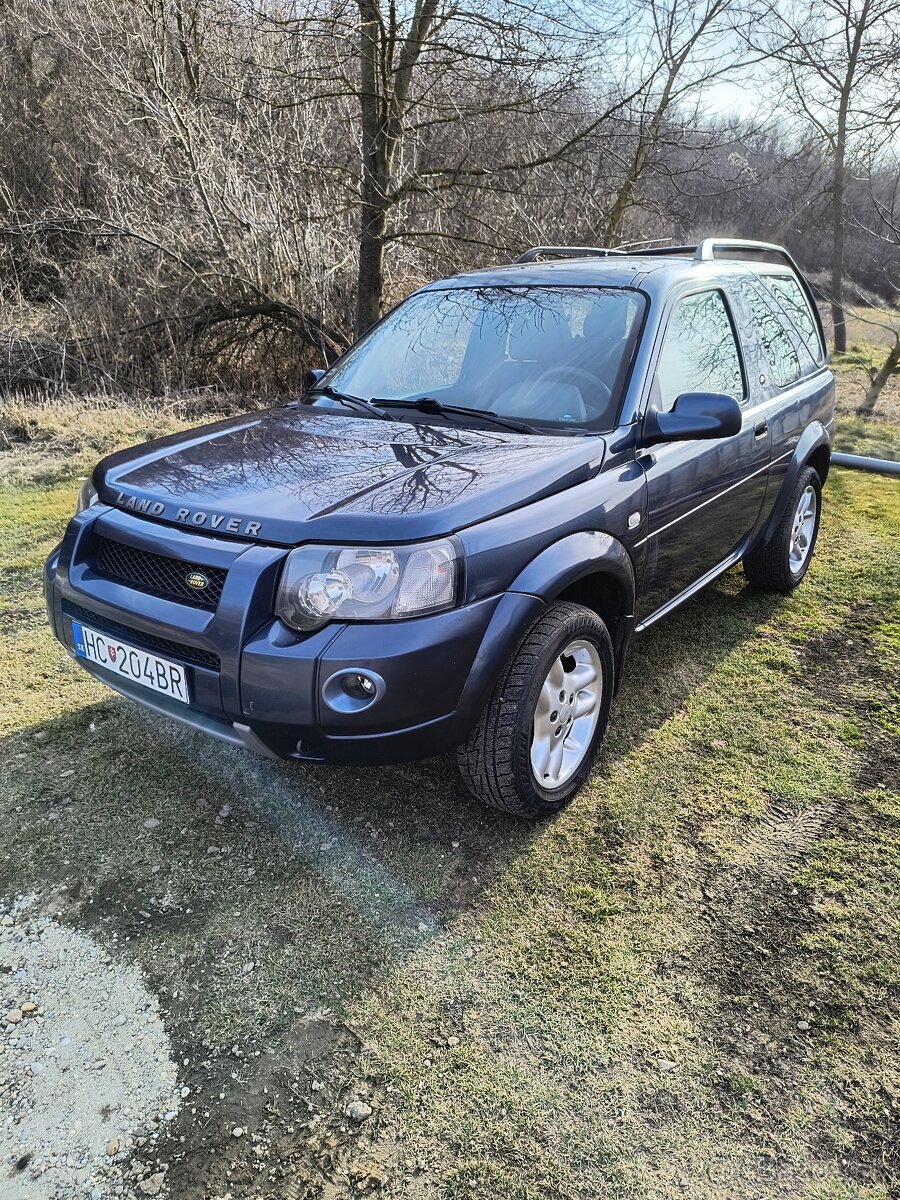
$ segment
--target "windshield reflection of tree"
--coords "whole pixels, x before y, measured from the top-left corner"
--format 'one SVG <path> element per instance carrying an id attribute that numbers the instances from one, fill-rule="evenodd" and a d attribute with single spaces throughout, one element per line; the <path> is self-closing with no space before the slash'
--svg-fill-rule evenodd
<path id="1" fill-rule="evenodd" d="M 627 289 L 541 286 L 456 288 L 419 293 L 398 307 L 334 368 L 327 380 L 332 386 L 361 397 L 410 400 L 430 396 L 447 403 L 529 419 L 560 419 L 564 412 L 542 411 L 558 392 L 568 370 L 585 406 L 580 418 L 613 422 L 617 405 L 612 394 L 641 300 Z M 521 395 L 507 394 L 505 407 L 499 407 L 502 395 L 517 384 Z"/>
<path id="2" fill-rule="evenodd" d="M 422 368 L 433 367 L 432 380 L 422 377 L 422 386 L 447 386 L 457 381 L 465 358 L 481 343 L 491 351 L 500 351 L 503 359 L 510 359 L 510 341 L 522 343 L 527 334 L 547 331 L 572 333 L 564 308 L 565 290 L 540 287 L 511 290 L 491 288 L 475 289 L 455 289 L 426 295 L 428 321 L 423 321 L 420 314 L 411 312 L 407 318 L 401 310 L 398 326 L 409 337 L 409 349 L 416 351 L 416 361 Z"/>
<path id="3" fill-rule="evenodd" d="M 482 345 L 496 354 L 492 365 L 509 357 L 509 342 L 523 337 L 529 332 L 570 328 L 560 305 L 566 289 L 534 288 L 523 287 L 512 290 L 497 288 L 460 288 L 424 293 L 401 305 L 386 322 L 385 332 L 394 341 L 401 335 L 392 351 L 387 345 L 375 368 L 386 382 L 384 394 L 399 399 L 427 393 L 429 389 L 441 390 L 457 383 L 466 361 Z M 376 350 L 365 346 L 368 366 Z"/>

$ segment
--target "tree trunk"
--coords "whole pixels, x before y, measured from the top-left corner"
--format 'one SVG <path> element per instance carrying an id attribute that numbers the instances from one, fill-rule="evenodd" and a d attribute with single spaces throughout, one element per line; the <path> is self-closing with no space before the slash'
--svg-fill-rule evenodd
<path id="1" fill-rule="evenodd" d="M 378 0 L 359 0 L 360 23 L 360 87 L 362 162 L 359 251 L 355 332 L 358 338 L 380 318 L 384 289 L 384 255 L 389 203 L 388 195 L 392 155 L 387 102 L 387 80 L 382 77 L 382 31 Z"/>
<path id="2" fill-rule="evenodd" d="M 361 209 L 361 227 L 360 232 L 355 331 L 357 338 L 366 332 L 380 317 L 384 286 L 384 251 L 387 222 L 386 206 L 377 185 L 373 182 L 369 187 L 364 179 L 364 197 Z"/>
<path id="3" fill-rule="evenodd" d="M 403 115 L 408 99 L 413 72 L 436 22 L 438 0 L 417 0 L 412 9 L 409 32 L 401 44 L 399 40 L 396 6 L 392 3 L 386 16 L 382 13 L 379 0 L 357 0 L 360 17 L 360 86 L 362 163 L 360 232 L 355 333 L 359 337 L 379 319 L 383 302 L 385 244 L 389 213 L 394 201 L 391 195 L 394 167 L 403 138 Z"/>
<path id="4" fill-rule="evenodd" d="M 841 353 L 846 352 L 847 346 L 846 320 L 843 301 L 844 243 L 845 230 L 844 209 L 845 181 L 845 150 L 843 130 L 839 130 L 835 156 L 833 190 L 833 245 L 831 283 L 831 308 L 832 312 L 834 351 Z"/>
<path id="5" fill-rule="evenodd" d="M 880 368 L 873 376 L 868 390 L 864 399 L 856 410 L 857 415 L 865 417 L 872 415 L 882 390 L 889 377 L 900 369 L 900 335 Z"/>
<path id="6" fill-rule="evenodd" d="M 361 336 L 379 317 L 383 287 L 384 234 L 386 223 L 385 199 L 381 166 L 382 157 L 381 146 L 385 131 L 384 113 L 382 99 L 383 87 L 379 87 L 379 38 L 380 30 L 378 0 L 359 0 L 360 22 L 360 103 L 362 155 L 359 251 L 355 329 L 356 337 Z"/>
<path id="7" fill-rule="evenodd" d="M 863 0 L 862 9 L 852 20 L 852 34 L 845 72 L 840 89 L 834 150 L 833 223 L 833 245 L 831 303 L 834 334 L 834 351 L 841 353 L 847 352 L 847 335 L 843 288 L 845 237 L 845 215 L 844 211 L 847 170 L 846 162 L 850 106 L 862 44 L 868 28 L 871 0 Z M 846 11 L 849 17 L 852 11 L 849 6 Z"/>

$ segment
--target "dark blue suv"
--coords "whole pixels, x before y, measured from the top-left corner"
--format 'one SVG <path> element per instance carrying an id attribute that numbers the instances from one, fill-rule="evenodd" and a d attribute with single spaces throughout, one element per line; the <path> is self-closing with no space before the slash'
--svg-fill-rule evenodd
<path id="1" fill-rule="evenodd" d="M 564 247 L 535 248 L 511 265 L 435 282 L 402 302 L 326 372 L 311 372 L 302 400 L 141 445 L 103 459 L 83 488 L 77 513 L 46 567 L 46 597 L 55 635 L 90 673 L 133 700 L 239 746 L 299 761 L 368 764 L 412 760 L 456 749 L 464 781 L 481 800 L 518 815 L 537 816 L 557 810 L 584 784 L 604 732 L 630 639 L 740 560 L 752 583 L 785 592 L 800 583 L 813 553 L 833 430 L 833 385 L 819 317 L 808 286 L 783 248 L 711 238 L 698 245 L 627 253 Z"/>

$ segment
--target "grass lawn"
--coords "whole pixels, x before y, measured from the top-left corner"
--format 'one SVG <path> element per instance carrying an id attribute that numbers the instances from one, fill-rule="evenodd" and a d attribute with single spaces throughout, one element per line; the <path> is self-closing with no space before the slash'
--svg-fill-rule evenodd
<path id="1" fill-rule="evenodd" d="M 155 1143 L 133 1149 L 137 1163 L 165 1163 L 170 1197 L 325 1198 L 381 1194 L 418 1200 L 589 1198 L 724 1200 L 888 1200 L 900 1194 L 900 494 L 899 481 L 833 470 L 818 551 L 806 582 L 790 599 L 753 592 L 736 569 L 634 644 L 604 750 L 586 792 L 557 820 L 531 827 L 480 809 L 463 793 L 450 760 L 375 770 L 305 768 L 254 758 L 140 711 L 79 672 L 49 635 L 42 610 L 38 569 L 70 515 L 79 474 L 97 447 L 85 447 L 85 419 L 51 410 L 39 418 L 27 444 L 11 435 L 0 501 L 4 684 L 1 701 L 0 894 L 36 892 L 48 908 L 141 968 L 156 994 L 193 1098 Z M 103 449 L 190 418 L 96 409 L 87 423 Z M 374 1114 L 358 1127 L 343 1112 L 358 1097 Z"/>

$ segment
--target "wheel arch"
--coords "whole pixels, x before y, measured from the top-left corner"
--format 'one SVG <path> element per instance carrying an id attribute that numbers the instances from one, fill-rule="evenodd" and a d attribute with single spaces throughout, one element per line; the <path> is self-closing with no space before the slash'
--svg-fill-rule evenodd
<path id="1" fill-rule="evenodd" d="M 634 624 L 636 584 L 633 566 L 626 548 L 611 535 L 599 532 L 580 532 L 567 536 L 543 551 L 526 566 L 511 586 L 512 590 L 536 595 L 546 603 L 569 601 L 580 604 L 596 613 L 607 624 L 615 653 L 617 688 L 622 676 L 621 669 Z"/>
<path id="2" fill-rule="evenodd" d="M 830 443 L 826 442 L 817 445 L 808 458 L 805 465 L 812 466 L 817 472 L 823 484 L 825 483 L 830 469 L 831 453 Z"/>
<path id="3" fill-rule="evenodd" d="M 803 432 L 799 440 L 780 486 L 776 501 L 762 532 L 755 544 L 759 546 L 767 545 L 774 534 L 783 516 L 795 483 L 801 471 L 808 466 L 814 467 L 823 485 L 829 473 L 831 454 L 831 438 L 825 426 L 819 421 L 813 421 Z"/>

